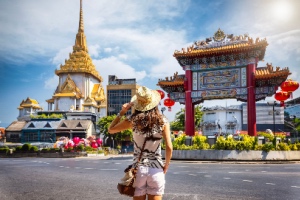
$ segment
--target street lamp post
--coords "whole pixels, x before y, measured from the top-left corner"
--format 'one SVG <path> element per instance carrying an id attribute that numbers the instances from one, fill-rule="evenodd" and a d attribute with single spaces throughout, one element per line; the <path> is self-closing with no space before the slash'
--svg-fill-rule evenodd
<path id="1" fill-rule="evenodd" d="M 233 116 L 234 120 L 235 118 L 236 124 L 236 132 L 238 132 L 239 128 L 238 118 L 237 120 L 236 116 Z"/>
<path id="2" fill-rule="evenodd" d="M 271 102 L 267 102 L 268 105 L 273 106 L 272 115 L 273 113 L 273 132 L 274 130 L 273 134 L 275 134 L 275 129 L 276 131 L 275 126 L 275 107 L 277 104 L 277 102 L 275 101 Z"/>
<path id="3" fill-rule="evenodd" d="M 161 109 L 162 115 L 163 113 L 166 109 L 167 108 L 163 107 Z"/>

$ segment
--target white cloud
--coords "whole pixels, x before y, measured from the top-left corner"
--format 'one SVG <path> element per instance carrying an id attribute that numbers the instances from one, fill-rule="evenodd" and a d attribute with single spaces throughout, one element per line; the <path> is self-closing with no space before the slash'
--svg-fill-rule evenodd
<path id="1" fill-rule="evenodd" d="M 97 58 L 99 56 L 100 50 L 100 46 L 97 44 L 95 45 L 88 46 L 89 53 L 91 57 L 93 57 Z"/>
<path id="2" fill-rule="evenodd" d="M 134 78 L 138 81 L 146 77 L 146 73 L 144 70 L 140 71 L 138 71 L 134 68 L 124 63 L 116 57 L 112 56 L 107 58 L 101 59 L 100 60 L 94 59 L 93 62 L 95 64 L 96 68 L 104 80 L 104 85 L 107 85 L 108 81 L 108 76 L 111 75 L 116 75 L 118 78 L 123 79 L 130 78 Z"/>
<path id="3" fill-rule="evenodd" d="M 58 65 L 62 64 L 62 66 L 65 62 L 65 59 L 68 59 L 69 57 L 69 53 L 73 52 L 72 51 L 72 46 L 69 46 L 65 48 L 59 50 L 56 54 L 51 60 L 51 61 L 54 65 Z"/>
<path id="4" fill-rule="evenodd" d="M 138 63 L 136 67 L 144 68 L 149 76 L 150 77 L 168 76 L 176 71 L 180 71 L 181 68 L 173 56 L 174 50 L 184 47 L 188 46 L 185 40 L 185 31 L 177 31 L 166 29 L 159 29 L 148 32 L 148 31 L 136 29 L 127 29 L 123 28 L 119 29 L 117 28 L 112 30 L 110 29 L 102 29 L 101 33 L 102 37 L 109 38 L 102 44 L 107 46 L 106 42 L 111 42 L 108 44 L 114 44 L 118 45 L 118 52 L 123 52 L 119 55 L 127 54 L 126 55 L 128 62 L 133 61 Z M 113 52 L 116 51 L 112 48 L 105 48 L 104 52 Z"/>
<path id="5" fill-rule="evenodd" d="M 268 39 L 269 44 L 268 51 L 268 52 L 275 60 L 280 61 L 284 61 L 288 60 L 293 59 L 295 54 L 300 54 L 300 45 L 299 47 L 300 41 L 300 29 L 296 30 L 294 30 L 274 35 L 269 36 Z"/>
<path id="6" fill-rule="evenodd" d="M 112 48 L 105 48 L 104 51 L 105 52 L 109 53 L 112 52 Z"/>
<path id="7" fill-rule="evenodd" d="M 118 54 L 118 58 L 122 59 L 123 60 L 127 60 L 128 56 L 129 55 L 124 54 L 120 54 L 119 56 Z"/>
<path id="8" fill-rule="evenodd" d="M 55 90 L 58 85 L 58 81 L 59 79 L 57 75 L 53 75 L 52 77 L 44 81 L 44 88 L 46 89 L 50 89 Z"/>

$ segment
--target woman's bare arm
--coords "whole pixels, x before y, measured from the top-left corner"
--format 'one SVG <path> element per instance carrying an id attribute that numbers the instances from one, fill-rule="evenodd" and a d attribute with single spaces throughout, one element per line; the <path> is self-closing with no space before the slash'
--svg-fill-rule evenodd
<path id="1" fill-rule="evenodd" d="M 172 155 L 173 148 L 171 140 L 170 131 L 170 127 L 169 123 L 167 123 L 164 125 L 163 136 L 166 146 L 165 155 L 165 160 L 164 173 L 166 173 L 168 169 Z"/>
<path id="2" fill-rule="evenodd" d="M 123 115 L 124 116 L 127 111 L 131 108 L 131 104 L 129 103 L 127 103 L 123 105 L 121 110 L 118 115 L 112 122 L 109 128 L 108 127 L 108 132 L 111 134 L 118 133 L 118 132 L 132 128 L 132 125 L 130 121 L 126 119 L 122 120 L 121 120 Z"/>

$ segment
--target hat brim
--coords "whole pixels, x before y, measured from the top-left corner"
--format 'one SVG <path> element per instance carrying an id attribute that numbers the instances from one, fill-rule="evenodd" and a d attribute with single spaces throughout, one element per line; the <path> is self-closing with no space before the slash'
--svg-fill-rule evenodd
<path id="1" fill-rule="evenodd" d="M 131 99 L 132 104 L 133 102 L 133 108 L 136 110 L 141 111 L 145 111 L 150 110 L 158 105 L 161 99 L 161 97 L 160 93 L 155 90 L 151 90 L 152 96 L 151 101 L 150 103 L 145 105 L 139 104 L 137 100 L 137 96 L 135 94 Z"/>

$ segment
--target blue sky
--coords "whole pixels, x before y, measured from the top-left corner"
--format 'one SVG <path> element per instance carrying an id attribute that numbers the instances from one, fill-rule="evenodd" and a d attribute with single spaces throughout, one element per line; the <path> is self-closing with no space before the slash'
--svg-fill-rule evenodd
<path id="1" fill-rule="evenodd" d="M 173 55 L 174 51 L 190 46 L 194 41 L 201 40 L 212 36 L 220 28 L 227 34 L 241 35 L 247 32 L 251 38 L 266 38 L 269 44 L 263 62 L 259 62 L 258 66 L 265 66 L 267 62 L 280 67 L 288 67 L 293 74 L 289 77 L 300 82 L 300 1 L 296 0 L 196 0 L 170 0 L 166 1 L 150 0 L 83 0 L 84 28 L 90 54 L 97 69 L 104 80 L 103 84 L 106 89 L 108 75 L 115 75 L 119 78 L 136 78 L 139 84 L 155 89 L 158 80 L 167 76 L 172 76 L 174 72 L 184 73 Z M 28 97 L 36 99 L 43 108 L 47 110 L 46 99 L 50 99 L 58 83 L 58 78 L 54 72 L 68 57 L 74 44 L 79 22 L 79 0 L 0 0 L 0 78 L 0 126 L 4 126 L 17 119 L 18 113 L 18 107 L 22 100 Z M 205 106 L 241 104 L 234 100 L 215 100 L 203 102 Z M 168 118 L 173 121 L 175 113 L 182 107 L 177 102 L 171 112 L 164 111 Z M 294 97 L 300 97 L 299 90 L 294 93 Z M 274 99 L 270 97 L 266 101 Z"/>

